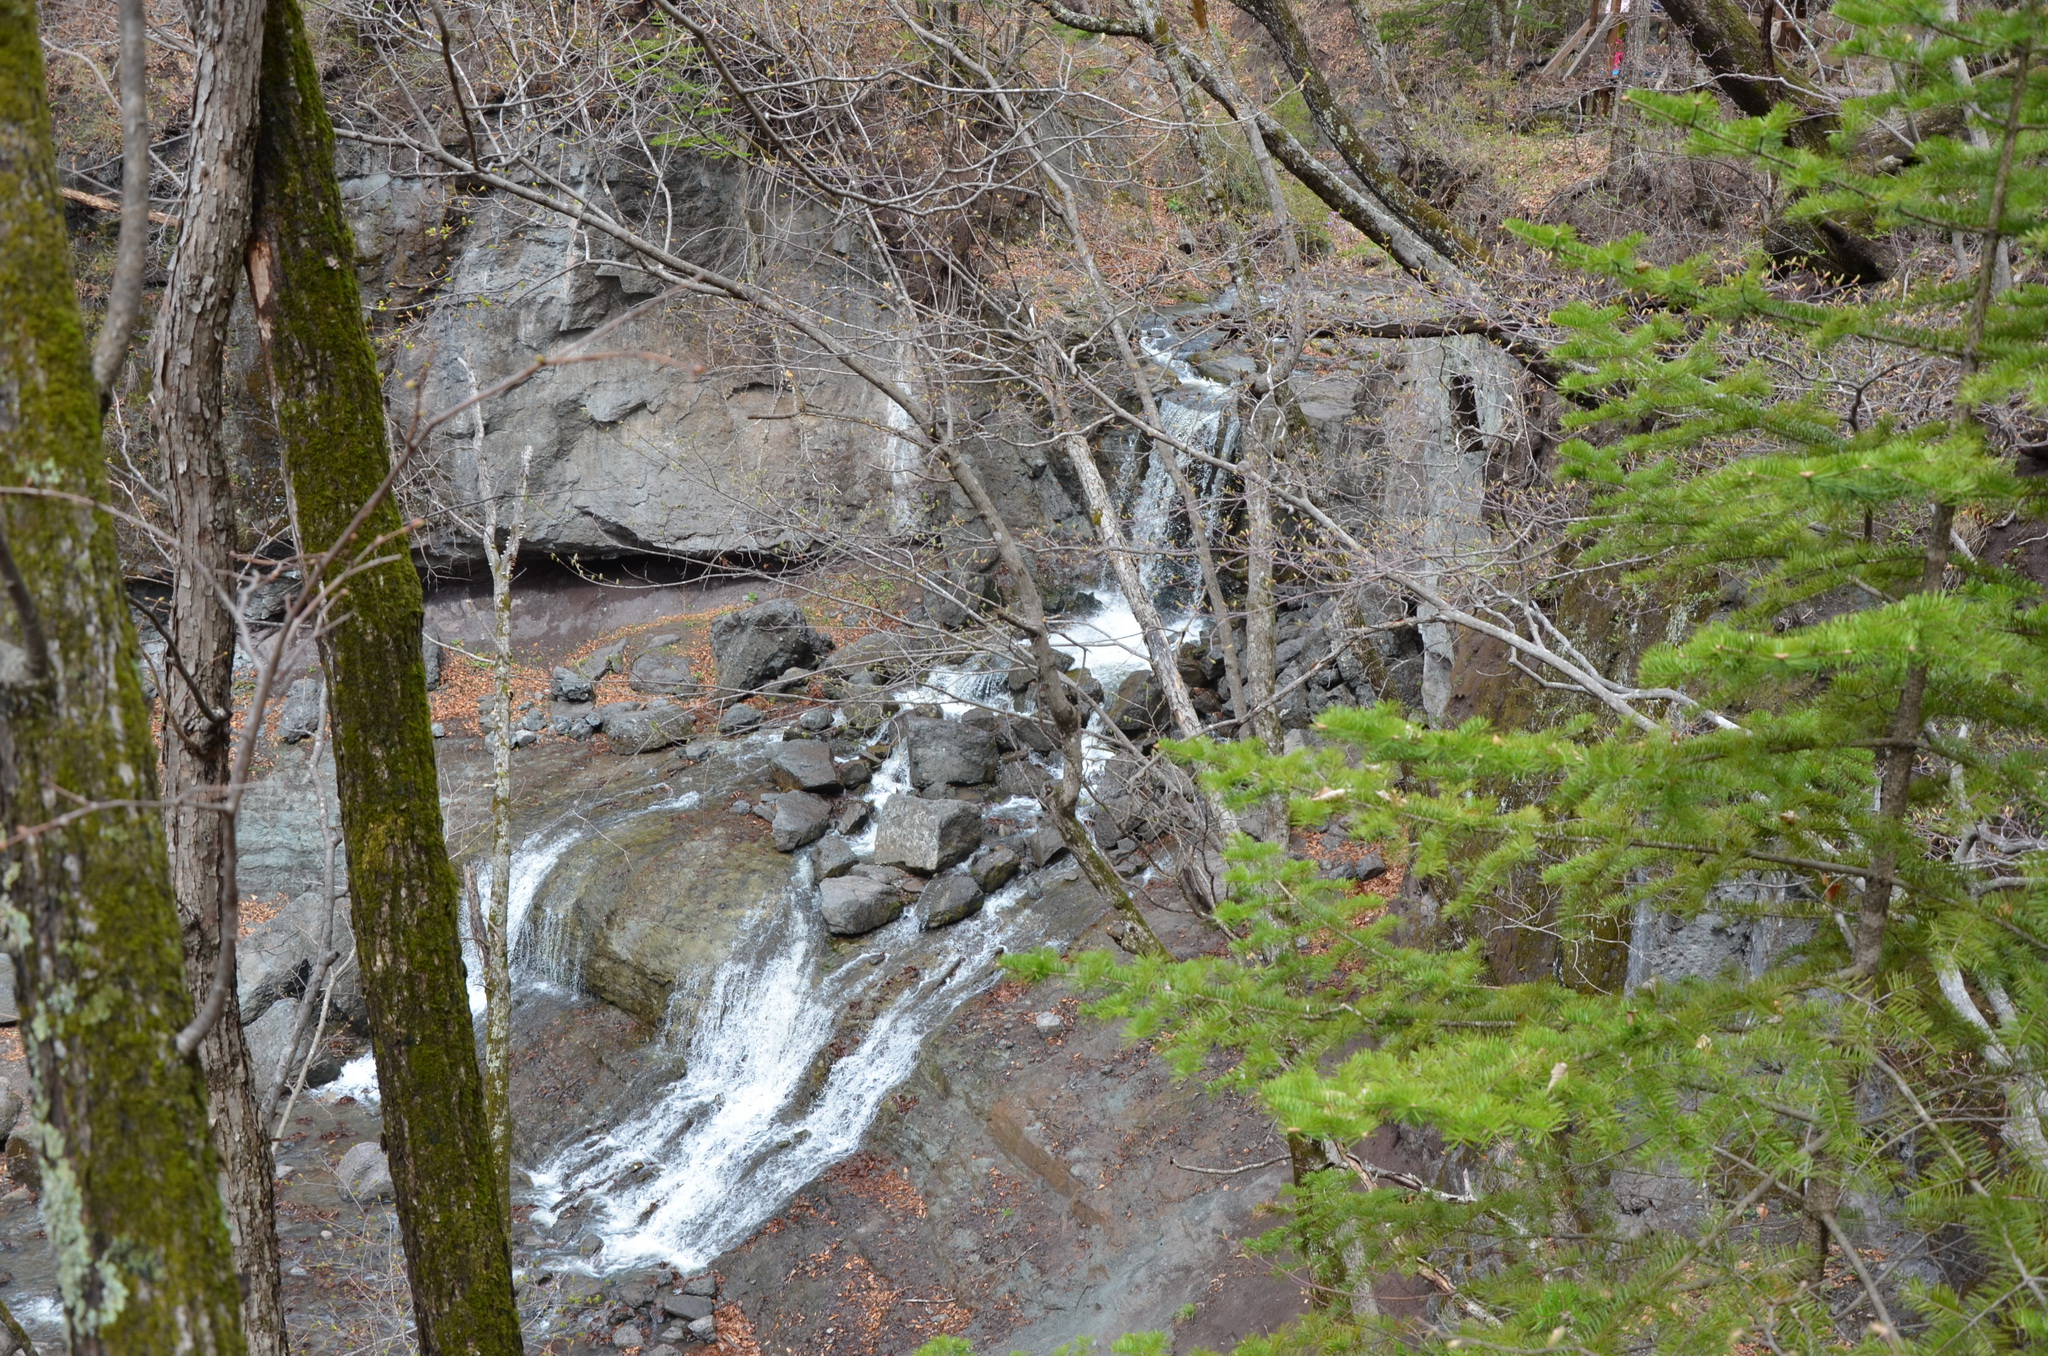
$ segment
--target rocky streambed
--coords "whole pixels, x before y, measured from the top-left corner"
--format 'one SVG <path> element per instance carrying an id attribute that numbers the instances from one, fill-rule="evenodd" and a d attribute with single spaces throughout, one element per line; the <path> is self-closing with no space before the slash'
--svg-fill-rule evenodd
<path id="1" fill-rule="evenodd" d="M 1241 1250 L 1286 1169 L 1263 1115 L 1174 1083 L 1146 1052 L 1079 1018 L 1071 995 L 1004 982 L 998 957 L 1040 944 L 1106 946 L 1102 903 L 1019 792 L 1046 772 L 1007 697 L 1007 673 L 975 663 L 958 672 L 874 670 L 833 703 L 760 700 L 759 719 L 639 752 L 549 729 L 516 755 L 514 937 L 518 1194 L 515 1254 L 532 1350 L 583 1352 L 714 1343 L 731 1351 L 905 1351 L 939 1331 L 1031 1350 L 1141 1328 L 1175 1328 L 1182 1344 L 1219 1344 L 1297 1310 L 1299 1293 Z M 327 1036 L 279 1153 L 281 1225 L 296 1345 L 307 1352 L 405 1348 L 406 1308 L 359 1002 L 344 961 Z M 273 1061 L 325 924 L 323 798 L 331 818 L 331 775 L 306 742 L 280 747 L 243 826 L 246 894 L 280 903 L 254 909 L 242 982 L 259 1064 Z M 58 1318 L 31 1185 L 0 1189 L 0 1243 L 18 1249 L 9 1301 L 47 1339 Z M 457 732 L 439 743 L 451 844 L 466 857 L 483 851 L 490 759 L 483 739 Z M 1183 952 L 1214 946 L 1216 937 L 1126 840 L 1118 854 L 1160 932 Z"/>

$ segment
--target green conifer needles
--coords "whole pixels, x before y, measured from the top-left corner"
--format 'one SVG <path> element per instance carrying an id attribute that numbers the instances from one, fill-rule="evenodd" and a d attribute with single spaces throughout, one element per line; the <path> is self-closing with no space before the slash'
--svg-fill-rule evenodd
<path id="1" fill-rule="evenodd" d="M 1699 259 L 1664 268 L 1557 228 L 1521 227 L 1526 236 L 1601 282 L 1606 299 L 1560 312 L 1579 409 L 1563 462 L 1594 494 L 1576 562 L 1626 569 L 1686 603 L 1690 632 L 1640 662 L 1655 731 L 1586 719 L 1545 729 L 1425 728 L 1392 708 L 1324 713 L 1324 748 L 1277 757 L 1252 743 L 1179 747 L 1226 798 L 1287 797 L 1293 823 L 1376 842 L 1407 874 L 1392 907 L 1272 845 L 1234 848 L 1230 954 L 1187 961 L 1029 958 L 1027 971 L 1070 974 L 1188 1075 L 1226 1058 L 1227 1079 L 1258 1092 L 1305 1167 L 1271 1247 L 1290 1256 L 1326 1300 L 1315 1320 L 1246 1351 L 1394 1350 L 1396 1343 L 1517 1352 L 2016 1351 L 2048 1344 L 2048 802 L 2048 599 L 2039 580 L 1974 547 L 1993 526 L 2048 520 L 2048 479 L 2026 474 L 2048 442 L 2048 288 L 2041 285 L 2048 176 L 2048 7 L 2026 3 L 1950 17 L 1938 3 L 1842 0 L 1856 72 L 1887 75 L 1885 93 L 1847 102 L 1828 152 L 1791 146 L 1792 110 L 1723 122 L 1706 99 L 1641 95 L 1652 112 L 1690 127 L 1695 152 L 1740 157 L 1778 177 L 1800 215 L 1848 222 L 1919 253 L 1894 282 L 1857 292 Z M 1366 1302 L 1373 1277 L 1417 1277 L 1434 1292 L 1426 1319 L 1390 1319 Z M 1373 1163 L 1370 1136 L 1391 1125 L 1432 1164 L 1419 1181 Z M 1658 937 L 1744 935 L 1708 972 Z"/>

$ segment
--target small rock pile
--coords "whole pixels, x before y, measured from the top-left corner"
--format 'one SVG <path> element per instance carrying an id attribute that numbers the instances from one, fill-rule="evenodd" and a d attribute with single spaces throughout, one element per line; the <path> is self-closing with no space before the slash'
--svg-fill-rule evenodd
<path id="1" fill-rule="evenodd" d="M 613 1289 L 608 1307 L 598 1312 L 592 1324 L 593 1335 L 601 1336 L 621 1350 L 639 1350 L 645 1356 L 679 1356 L 680 1345 L 715 1342 L 718 1333 L 715 1315 L 720 1285 L 715 1274 L 705 1273 L 684 1277 L 666 1268 L 620 1280 Z"/>

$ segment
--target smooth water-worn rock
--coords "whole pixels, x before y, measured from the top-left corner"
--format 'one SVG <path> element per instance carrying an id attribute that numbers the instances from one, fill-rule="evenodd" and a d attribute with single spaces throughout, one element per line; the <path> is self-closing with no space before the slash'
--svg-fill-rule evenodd
<path id="1" fill-rule="evenodd" d="M 982 824 L 978 807 L 955 800 L 930 800 L 899 794 L 891 798 L 881 809 L 872 859 L 877 863 L 902 866 L 924 874 L 936 874 L 966 859 L 981 842 Z"/>
<path id="2" fill-rule="evenodd" d="M 368 1016 L 357 965 L 352 964 L 354 946 L 349 903 L 345 894 L 334 902 L 331 923 L 325 890 L 304 892 L 286 902 L 267 918 L 248 927 L 238 941 L 236 974 L 239 1004 L 245 1025 L 259 1021 L 275 1003 L 292 1004 L 301 994 L 327 948 L 339 953 L 331 972 L 330 1027 L 342 1022 L 366 1031 Z M 263 1068 L 258 1079 L 267 1079 L 272 1071 Z M 337 882 L 345 890 L 346 879 Z"/>
<path id="3" fill-rule="evenodd" d="M 603 727 L 613 753 L 640 754 L 670 747 L 687 739 L 695 731 L 695 717 L 688 711 L 665 702 L 634 703 L 635 709 L 617 711 L 606 717 Z"/>
<path id="4" fill-rule="evenodd" d="M 790 791 L 777 797 L 771 827 L 774 846 L 781 852 L 792 852 L 817 840 L 825 834 L 831 822 L 831 806 L 828 801 L 804 791 Z"/>
<path id="5" fill-rule="evenodd" d="M 839 773 L 834 761 L 830 744 L 821 740 L 800 739 L 784 741 L 770 750 L 769 756 L 773 778 L 781 789 L 816 792 L 837 791 L 841 785 Z"/>
<path id="6" fill-rule="evenodd" d="M 794 667 L 807 668 L 834 649 L 833 641 L 813 628 L 801 608 L 792 601 L 777 599 L 718 617 L 712 624 L 710 640 L 720 689 L 727 692 L 761 690 Z"/>
<path id="7" fill-rule="evenodd" d="M 833 935 L 854 936 L 873 931 L 895 920 L 906 906 L 903 892 L 893 884 L 861 875 L 849 875 L 822 882 L 819 887 L 820 906 L 828 929 Z"/>
<path id="8" fill-rule="evenodd" d="M 904 738 L 909 750 L 911 783 L 922 791 L 934 787 L 987 785 L 995 780 L 1001 763 L 995 732 L 956 721 L 909 716 L 903 723 Z"/>
<path id="9" fill-rule="evenodd" d="M 985 901 L 984 892 L 971 876 L 962 874 L 946 874 L 933 879 L 919 895 L 919 918 L 922 928 L 929 930 L 957 923 L 979 912 Z"/>
<path id="10" fill-rule="evenodd" d="M 578 976 L 582 988 L 647 1022 L 659 1022 L 667 1013 L 670 995 L 679 978 L 708 976 L 732 957 L 735 945 L 754 922 L 781 907 L 793 873 L 793 859 L 776 851 L 751 822 L 729 814 L 721 800 L 677 815 L 643 815 L 580 840 L 557 864 L 532 906 L 543 916 L 554 910 L 567 915 L 563 950 L 579 959 Z"/>
<path id="11" fill-rule="evenodd" d="M 395 1198 L 395 1188 L 387 1159 L 382 1149 L 374 1141 L 364 1141 L 351 1147 L 343 1156 L 336 1169 L 336 1175 L 343 1189 L 360 1200 L 386 1200 Z"/>

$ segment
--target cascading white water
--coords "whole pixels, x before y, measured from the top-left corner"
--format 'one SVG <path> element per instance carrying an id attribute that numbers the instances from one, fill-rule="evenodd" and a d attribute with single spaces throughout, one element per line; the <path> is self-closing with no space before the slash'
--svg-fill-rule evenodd
<path id="1" fill-rule="evenodd" d="M 1143 331 L 1140 346 L 1147 357 L 1172 373 L 1180 384 L 1157 399 L 1162 430 L 1172 442 L 1148 440 L 1145 473 L 1130 507 L 1129 539 L 1139 554 L 1139 575 L 1147 594 L 1163 605 L 1192 601 L 1198 573 L 1185 555 L 1197 530 L 1208 531 L 1209 523 L 1189 524 L 1172 474 L 1175 467 L 1205 489 L 1205 497 L 1212 497 L 1217 478 L 1212 468 L 1195 464 L 1182 447 L 1227 458 L 1234 431 L 1228 413 L 1235 399 L 1231 386 L 1199 376 L 1177 350 L 1177 339 L 1163 324 Z"/>
<path id="2" fill-rule="evenodd" d="M 534 1174 L 536 1188 L 566 1211 L 583 1201 L 586 1226 L 604 1239 L 604 1267 L 659 1260 L 690 1270 L 706 1264 L 768 1219 L 793 1193 L 857 1149 L 884 1096 L 911 1073 L 924 1040 L 989 979 L 996 957 L 1019 940 L 1015 889 L 993 897 L 978 916 L 939 933 L 921 934 L 909 915 L 862 941 L 867 953 L 825 971 L 827 944 L 821 920 L 809 903 L 808 872 L 800 872 L 781 908 L 766 913 L 748 944 L 760 962 L 721 966 L 704 993 L 676 995 L 666 1036 L 684 1048 L 685 1073 L 649 1109 L 564 1150 Z M 821 1087 L 809 1088 L 850 1004 L 873 996 L 894 978 L 903 984 L 850 1051 L 833 1061 Z M 534 1215 L 543 1226 L 555 1223 L 555 1209 Z"/>
<path id="3" fill-rule="evenodd" d="M 862 940 L 862 953 L 835 964 L 816 902 L 806 851 L 792 880 L 713 975 L 679 985 L 658 1040 L 685 1069 L 639 1113 L 566 1146 L 530 1172 L 535 1223 L 545 1228 L 569 1212 L 604 1245 L 584 1266 L 607 1269 L 655 1259 L 690 1269 L 703 1265 L 771 1217 L 791 1195 L 858 1147 L 883 1098 L 912 1071 L 923 1041 L 991 980 L 997 956 L 1041 941 L 1016 886 L 992 896 L 975 918 L 926 934 L 911 914 Z M 536 908 L 550 876 L 577 844 L 607 828 L 579 821 L 529 836 L 514 852 L 507 912 L 517 990 L 572 988 L 576 970 L 558 901 Z M 845 1037 L 847 1005 L 878 996 L 884 1000 L 857 1044 L 816 1078 L 831 1042 Z M 320 1094 L 376 1099 L 375 1064 L 365 1054 Z M 900 749 L 870 788 L 874 800 L 906 788 Z M 635 816 L 693 809 L 699 799 L 694 793 L 642 807 Z M 481 987 L 471 986 L 472 1008 L 482 1011 Z"/>

